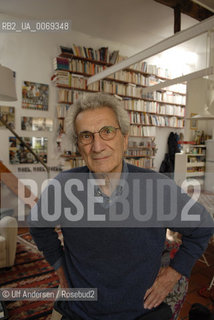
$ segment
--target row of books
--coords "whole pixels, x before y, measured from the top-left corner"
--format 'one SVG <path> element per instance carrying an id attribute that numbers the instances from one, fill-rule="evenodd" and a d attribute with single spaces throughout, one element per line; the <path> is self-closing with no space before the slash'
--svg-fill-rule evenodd
<path id="1" fill-rule="evenodd" d="M 62 88 L 58 88 L 58 103 L 62 103 L 64 104 L 68 103 L 70 106 L 70 104 L 74 104 L 81 96 L 85 94 L 85 92 L 83 92 L 79 91 L 66 89 Z M 94 83 L 89 86 L 88 87 L 89 90 L 94 91 L 98 91 L 97 84 L 98 83 Z M 78 83 L 75 82 L 74 85 L 76 88 L 78 90 L 78 86 L 77 88 Z M 87 94 L 90 94 L 90 92 L 87 92 Z M 81 83 L 78 84 L 81 85 Z M 68 107 L 67 104 L 66 107 Z M 85 89 L 84 87 L 83 89 Z"/>
<path id="2" fill-rule="evenodd" d="M 70 105 L 63 104 L 63 105 L 61 104 L 59 105 L 57 105 L 57 117 L 60 118 L 66 118 L 67 114 L 67 112 L 69 109 L 71 105 L 69 104 Z"/>
<path id="3" fill-rule="evenodd" d="M 148 99 L 155 100 L 162 102 L 165 102 L 178 104 L 185 105 L 186 103 L 186 96 L 184 95 L 180 95 L 170 91 L 153 91 L 155 92 L 146 93 L 142 92 L 142 98 Z"/>
<path id="4" fill-rule="evenodd" d="M 105 65 L 101 65 L 95 64 L 94 63 L 80 60 L 72 60 L 70 64 L 70 71 L 74 72 L 78 72 L 83 73 L 90 75 L 93 75 L 97 73 L 101 72 L 106 69 L 106 67 Z"/>
<path id="5" fill-rule="evenodd" d="M 53 60 L 53 64 L 54 70 L 60 69 L 65 70 L 70 70 L 70 62 L 71 60 L 67 58 L 59 57 L 55 57 Z"/>
<path id="6" fill-rule="evenodd" d="M 58 95 L 57 99 L 59 103 L 73 103 L 73 92 L 70 90 L 65 89 L 61 88 L 58 89 L 57 97 Z"/>
<path id="7" fill-rule="evenodd" d="M 138 113 L 130 112 L 129 116 L 130 118 L 130 122 L 134 124 L 145 125 L 159 126 L 164 127 L 164 126 L 175 127 L 183 127 L 184 125 L 184 120 L 182 119 L 178 119 L 177 117 L 171 116 L 173 117 L 164 116 L 160 116 L 144 113 Z"/>
<path id="8" fill-rule="evenodd" d="M 151 115 L 151 124 L 154 125 L 163 127 L 165 126 L 167 127 L 182 128 L 184 127 L 184 121 L 183 119 L 179 119 L 176 117 L 167 117 L 157 116 Z"/>
<path id="9" fill-rule="evenodd" d="M 74 90 L 73 92 L 72 90 L 73 94 L 73 103 L 74 103 L 85 94 L 85 92 L 79 91 Z M 89 94 L 91 93 L 86 93 Z"/>
<path id="10" fill-rule="evenodd" d="M 137 159 L 131 158 L 127 158 L 126 161 L 127 162 L 131 164 L 139 167 L 148 168 L 152 168 L 154 167 L 154 163 L 153 159 L 149 158 L 141 158 Z"/>
<path id="11" fill-rule="evenodd" d="M 74 44 L 70 48 L 66 47 L 60 46 L 61 52 L 63 54 L 73 54 L 76 56 L 103 62 L 113 64 L 117 63 L 127 58 L 123 56 L 119 55 L 119 50 L 114 50 L 114 51 L 110 53 L 108 47 L 102 47 L 98 49 L 83 47 L 85 46 L 77 46 Z M 133 69 L 143 72 L 152 74 L 156 75 L 160 77 L 169 78 L 171 78 L 171 76 L 168 69 L 162 68 L 159 67 L 153 64 L 149 64 L 145 61 L 141 61 L 131 66 L 130 68 Z"/>
<path id="12" fill-rule="evenodd" d="M 126 152 L 126 156 L 143 156 L 147 157 L 146 156 L 150 157 L 155 155 L 153 151 L 153 149 L 128 149 Z"/>
<path id="13" fill-rule="evenodd" d="M 53 62 L 54 68 L 55 70 L 59 70 L 61 69 L 70 71 L 75 72 L 84 73 L 89 75 L 93 75 L 102 71 L 106 69 L 106 65 L 100 65 L 87 61 L 80 60 L 76 59 L 72 59 L 60 57 L 56 57 Z M 151 86 L 159 83 L 160 81 L 161 80 L 153 76 L 145 76 L 140 73 L 124 70 L 125 71 L 120 71 L 116 72 L 112 75 L 111 75 L 107 78 L 128 82 L 143 86 Z"/>
<path id="14" fill-rule="evenodd" d="M 128 144 L 128 148 L 151 148 L 155 149 L 156 147 L 155 141 L 152 139 L 143 139 L 139 142 L 141 143 L 137 143 L 137 142 L 133 140 L 129 140 Z"/>
<path id="15" fill-rule="evenodd" d="M 143 72 L 156 75 L 160 77 L 168 78 L 172 78 L 171 77 L 169 70 L 167 69 L 162 68 L 158 67 L 155 65 L 148 64 L 147 62 L 143 61 L 141 61 L 129 67 L 132 69 L 138 70 Z"/>
<path id="16" fill-rule="evenodd" d="M 145 102 L 145 104 L 143 112 L 149 113 L 153 113 L 166 116 L 171 116 L 184 117 L 184 108 L 179 106 L 165 105 L 163 105 L 158 103 L 151 103 Z M 134 112 L 134 111 L 127 109 L 129 113 L 130 112 Z M 152 106 L 150 105 L 152 104 Z M 138 113 L 139 115 L 139 112 Z"/>
<path id="17" fill-rule="evenodd" d="M 72 76 L 70 73 L 66 71 L 57 71 L 53 77 L 52 78 L 53 82 L 57 85 L 63 85 L 74 88 L 78 89 L 82 89 L 86 90 L 86 89 L 94 91 L 102 91 L 106 93 L 122 95 L 126 96 L 141 97 L 142 93 L 142 88 L 139 88 L 134 85 L 128 84 L 129 85 L 124 85 L 122 84 L 104 80 L 99 83 L 100 82 L 96 82 L 92 84 L 90 84 L 87 88 L 87 78 L 86 78 L 82 76 L 72 74 Z"/>
<path id="18" fill-rule="evenodd" d="M 86 89 L 87 87 L 87 79 L 85 77 L 72 75 L 70 78 L 71 79 L 70 86 L 73 88 L 82 89 Z"/>
<path id="19" fill-rule="evenodd" d="M 75 88 L 80 89 L 88 89 L 94 91 L 102 91 L 107 93 L 133 97 L 140 98 L 143 96 L 146 99 L 150 99 L 157 100 L 161 102 L 172 103 L 184 105 L 186 101 L 186 97 L 182 95 L 177 95 L 172 93 L 164 92 L 155 92 L 151 94 L 143 95 L 143 88 L 137 86 L 133 84 L 122 84 L 112 81 L 103 80 L 99 82 L 95 82 L 87 87 L 87 78 L 79 75 L 71 74 L 66 71 L 57 71 L 52 78 L 53 82 L 57 85 L 64 85 Z"/>
<path id="20" fill-rule="evenodd" d="M 193 163 L 196 164 L 194 163 L 199 163 L 204 162 L 204 164 L 205 164 L 204 160 L 206 159 L 201 156 L 200 157 L 196 157 L 190 156 L 192 157 L 188 157 L 188 165 Z M 204 155 L 205 157 L 205 154 Z"/>
<path id="21" fill-rule="evenodd" d="M 73 46 L 69 47 L 70 48 L 66 47 L 60 46 L 61 52 L 63 54 L 68 54 L 66 53 L 72 54 L 76 56 L 85 58 L 98 61 L 102 61 L 106 63 L 110 63 L 112 64 L 116 63 L 119 53 L 118 49 L 110 53 L 108 47 L 102 47 L 98 49 L 91 48 L 88 48 L 84 46 L 76 46 L 74 43 Z"/>
<path id="22" fill-rule="evenodd" d="M 121 94 L 126 95 L 127 86 L 131 86 L 135 89 L 137 84 L 144 85 L 148 85 L 148 79 L 140 74 L 132 74 L 133 76 L 125 77 L 133 82 L 134 83 L 128 84 L 118 84 L 113 81 L 109 81 L 103 80 L 102 84 L 104 88 L 105 92 Z M 92 63 L 88 62 L 80 61 L 77 64 L 77 60 L 72 60 L 71 66 L 68 68 L 72 68 L 73 72 L 85 73 L 88 75 L 92 75 L 99 72 L 103 71 L 105 68 L 105 66 L 96 65 Z M 72 77 L 78 76 L 67 71 L 57 69 L 51 79 L 56 85 L 61 84 L 71 86 Z M 108 78 L 115 79 L 130 82 L 124 78 L 125 76 L 120 77 L 118 72 Z M 142 94 L 142 88 L 137 88 L 135 91 L 139 92 L 139 96 L 143 95 Z M 127 75 L 131 74 L 130 72 L 122 71 L 121 74 Z M 85 83 L 87 83 L 87 78 L 85 78 Z M 130 95 L 132 96 L 135 95 L 134 92 Z M 78 77 L 82 77 L 79 74 Z M 117 89 L 113 89 L 114 86 Z"/>
<path id="23" fill-rule="evenodd" d="M 128 84 L 126 85 L 118 83 L 111 81 L 102 80 L 101 82 L 100 80 L 100 90 L 106 93 L 121 95 L 126 96 L 136 97 L 140 98 L 142 95 L 142 88 L 138 87 L 134 86 L 136 85 Z"/>
<path id="24" fill-rule="evenodd" d="M 60 85 L 58 84 L 63 85 L 70 86 L 71 84 L 71 76 L 69 72 L 61 70 L 59 70 L 54 73 L 54 74 L 51 78 L 51 79 L 55 85 Z"/>
<path id="25" fill-rule="evenodd" d="M 126 110 L 130 111 L 129 113 L 133 114 L 135 110 L 136 111 L 161 114 L 168 116 L 173 116 L 184 117 L 185 108 L 178 106 L 174 106 L 166 104 L 166 105 L 159 104 L 158 102 L 153 102 L 141 100 L 124 100 L 120 103 L 122 103 Z M 79 98 L 81 93 L 67 89 L 59 88 L 58 91 L 58 101 L 62 103 L 71 103 L 75 102 Z M 86 89 L 86 82 L 84 78 L 74 77 L 72 79 L 71 86 L 75 88 Z M 88 89 L 92 91 L 99 91 L 99 84 L 100 83 L 96 82 L 88 86 Z M 125 95 L 127 94 L 131 94 L 134 92 L 128 92 L 126 91 L 121 93 L 117 93 Z M 141 113 L 134 113 L 137 114 L 133 117 L 139 117 Z M 76 97 L 76 99 L 73 98 Z"/>
<path id="26" fill-rule="evenodd" d="M 130 127 L 130 131 L 129 131 L 131 136 L 135 136 L 148 137 L 156 136 L 156 129 L 155 125 L 154 127 L 144 127 L 140 125 L 141 126 L 137 125 L 131 125 Z"/>
<path id="27" fill-rule="evenodd" d="M 72 72 L 76 72 L 83 73 L 90 75 L 93 75 L 102 71 L 106 68 L 106 66 L 93 63 L 93 62 L 86 61 L 75 59 L 70 59 L 66 58 L 56 57 L 54 60 L 54 69 L 57 70 L 67 70 Z M 66 59 L 67 63 L 63 63 Z"/>
<path id="28" fill-rule="evenodd" d="M 180 106 L 168 105 L 164 105 L 157 102 L 153 102 L 141 100 L 123 100 L 122 102 L 126 110 L 131 111 L 137 111 L 144 112 L 161 114 L 166 115 L 171 115 L 183 117 L 184 115 L 185 110 L 184 108 Z"/>
<path id="29" fill-rule="evenodd" d="M 55 84 L 56 85 L 60 85 L 70 87 L 77 89 L 82 89 L 86 90 L 99 91 L 100 88 L 99 83 L 100 82 L 96 82 L 87 86 L 87 78 L 83 76 L 79 75 L 72 74 L 72 76 L 69 72 L 65 71 L 57 71 L 52 78 L 52 80 Z"/>
<path id="30" fill-rule="evenodd" d="M 148 86 L 153 85 L 159 83 L 158 79 L 151 76 L 150 77 L 142 75 L 141 73 L 138 73 L 130 71 L 117 71 L 119 72 L 115 72 L 112 76 L 111 74 L 108 78 L 118 80 L 127 82 L 132 83 L 138 85 L 144 86 Z M 155 78 L 155 83 L 154 81 Z"/>
<path id="31" fill-rule="evenodd" d="M 100 87 L 99 82 L 95 82 L 91 84 L 89 84 L 87 88 L 88 88 L 88 90 L 94 91 L 96 91 L 94 92 L 99 91 Z"/>
<path id="32" fill-rule="evenodd" d="M 167 105 L 167 104 L 165 105 L 159 104 L 159 107 L 157 113 L 159 113 L 165 115 L 173 116 L 184 117 L 185 113 L 185 109 L 183 107 L 179 106 Z"/>

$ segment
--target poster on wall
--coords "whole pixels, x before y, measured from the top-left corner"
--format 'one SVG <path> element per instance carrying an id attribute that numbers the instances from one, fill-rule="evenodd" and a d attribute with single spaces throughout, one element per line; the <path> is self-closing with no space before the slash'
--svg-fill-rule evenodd
<path id="1" fill-rule="evenodd" d="M 35 117 L 27 117 L 23 116 L 25 117 L 21 117 L 21 130 L 30 131 L 50 131 L 50 133 L 53 129 L 53 121 L 52 119 Z"/>
<path id="2" fill-rule="evenodd" d="M 15 109 L 14 107 L 6 106 L 0 106 L 0 113 L 2 117 L 7 123 L 9 125 L 13 128 L 15 127 Z M 0 121 L 0 128 L 5 128 L 5 127 Z"/>
<path id="3" fill-rule="evenodd" d="M 38 162 L 35 158 L 19 140 L 15 137 L 9 137 L 9 160 L 10 164 L 33 164 L 38 163 Z M 47 149 L 48 139 L 43 137 L 23 137 L 24 142 L 30 146 L 33 150 L 41 159 L 44 163 L 47 163 Z"/>
<path id="4" fill-rule="evenodd" d="M 198 126 L 198 122 L 197 119 L 191 119 L 190 122 L 190 129 L 193 130 L 197 130 Z M 197 115 L 197 113 L 191 113 L 191 118 Z"/>
<path id="5" fill-rule="evenodd" d="M 49 87 L 47 84 L 36 83 L 27 81 L 23 81 L 22 90 L 22 108 L 46 111 L 48 110 Z"/>

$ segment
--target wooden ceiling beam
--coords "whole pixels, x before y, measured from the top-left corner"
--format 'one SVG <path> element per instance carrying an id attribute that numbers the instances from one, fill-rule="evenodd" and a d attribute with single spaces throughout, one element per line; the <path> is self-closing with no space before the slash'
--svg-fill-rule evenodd
<path id="1" fill-rule="evenodd" d="M 174 33 L 179 32 L 181 29 L 181 15 L 180 6 L 176 6 L 174 9 Z"/>
<path id="2" fill-rule="evenodd" d="M 195 3 L 190 0 L 153 0 L 155 1 L 162 4 L 167 6 L 173 9 L 178 8 L 179 8 L 181 13 L 185 14 L 199 21 L 201 21 L 210 17 L 213 15 L 213 12 Z"/>

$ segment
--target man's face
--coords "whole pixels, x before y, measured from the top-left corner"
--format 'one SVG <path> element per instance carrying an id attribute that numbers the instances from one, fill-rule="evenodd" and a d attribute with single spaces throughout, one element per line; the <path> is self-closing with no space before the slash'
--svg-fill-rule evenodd
<path id="1" fill-rule="evenodd" d="M 111 140 L 107 141 L 102 139 L 98 133 L 94 134 L 94 139 L 91 144 L 84 145 L 78 142 L 78 146 L 80 153 L 85 161 L 88 168 L 95 173 L 99 173 L 122 172 L 122 162 L 124 151 L 126 150 L 128 142 L 128 135 L 124 136 L 122 135 L 121 130 L 116 130 L 115 137 Z M 104 107 L 91 110 L 87 110 L 80 113 L 78 115 L 75 122 L 77 135 L 82 132 L 87 131 L 94 132 L 98 132 L 102 128 L 106 126 L 112 126 L 118 129 L 119 125 L 116 116 L 113 110 L 108 107 Z"/>

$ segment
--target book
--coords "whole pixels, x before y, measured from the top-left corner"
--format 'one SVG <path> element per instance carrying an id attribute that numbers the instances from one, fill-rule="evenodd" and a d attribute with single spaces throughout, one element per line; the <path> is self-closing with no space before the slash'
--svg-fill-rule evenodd
<path id="1" fill-rule="evenodd" d="M 119 53 L 119 50 L 116 50 L 112 52 L 109 58 L 109 63 L 114 64 L 116 63 Z"/>
<path id="2" fill-rule="evenodd" d="M 85 58 L 88 58 L 88 56 L 86 47 L 83 47 L 84 55 Z"/>
<path id="3" fill-rule="evenodd" d="M 79 56 L 78 51 L 78 47 L 74 44 L 73 43 L 74 53 L 76 56 Z"/>
<path id="4" fill-rule="evenodd" d="M 65 53 L 74 54 L 73 48 L 69 47 L 60 46 L 61 53 Z"/>
<path id="5" fill-rule="evenodd" d="M 108 47 L 102 47 L 100 48 L 99 49 L 100 57 L 100 61 L 107 62 L 108 51 Z"/>

